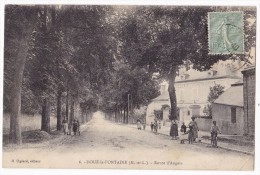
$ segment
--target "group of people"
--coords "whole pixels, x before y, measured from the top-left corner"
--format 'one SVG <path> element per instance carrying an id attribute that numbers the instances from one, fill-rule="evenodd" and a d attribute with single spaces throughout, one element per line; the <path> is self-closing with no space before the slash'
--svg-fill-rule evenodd
<path id="1" fill-rule="evenodd" d="M 196 141 L 196 140 L 198 137 L 198 132 L 199 130 L 197 122 L 195 121 L 195 117 L 192 117 L 192 121 L 188 124 L 188 127 L 185 125 L 184 121 L 181 127 L 181 128 L 182 135 L 188 134 L 188 138 L 189 144 L 191 144 Z M 216 147 L 216 142 L 214 142 L 216 139 L 218 133 L 221 133 L 217 125 L 216 126 L 216 121 L 213 121 L 213 124 L 210 130 L 211 134 L 211 143 L 215 145 Z M 173 119 L 170 130 L 170 135 L 174 141 L 175 140 L 176 140 L 179 134 L 178 133 L 178 125 L 176 121 L 174 120 Z M 182 145 L 184 142 L 184 141 L 182 138 L 181 141 Z M 187 131 L 187 127 L 188 129 Z"/>
<path id="2" fill-rule="evenodd" d="M 145 122 L 143 125 L 139 119 L 137 121 L 137 129 L 140 130 L 141 130 L 143 126 L 143 130 L 145 130 L 146 126 Z"/>
<path id="3" fill-rule="evenodd" d="M 195 117 L 192 117 L 190 122 L 187 127 L 183 121 L 180 131 L 182 136 L 183 135 L 188 135 L 188 140 L 189 144 L 193 144 L 193 142 L 195 142 L 198 137 L 198 133 L 199 129 L 197 122 L 195 121 Z M 178 129 L 178 124 L 176 120 L 172 120 L 170 130 L 170 136 L 171 136 L 173 140 L 177 140 L 178 136 L 179 136 Z M 213 142 L 215 141 L 218 133 L 221 133 L 217 125 L 216 126 L 216 121 L 213 121 L 213 124 L 210 130 L 211 134 L 212 146 L 216 145 L 216 142 Z M 159 128 L 160 129 L 161 129 L 161 125 L 160 121 L 155 120 L 154 122 L 151 122 L 150 127 L 151 127 L 151 131 L 157 133 Z M 140 120 L 137 120 L 137 129 L 140 130 L 141 130 L 143 126 L 144 131 L 146 126 L 144 123 L 142 126 L 142 124 Z M 180 139 L 182 144 L 184 143 L 184 139 Z"/>
<path id="4" fill-rule="evenodd" d="M 157 133 L 159 128 L 160 130 L 161 128 L 161 123 L 156 120 L 155 120 L 154 124 L 153 122 L 151 122 L 150 127 L 151 127 L 151 131 Z"/>
<path id="5" fill-rule="evenodd" d="M 63 131 L 65 135 L 71 135 L 73 131 L 74 136 L 75 135 L 80 135 L 80 125 L 79 121 L 74 119 L 72 123 L 68 123 L 68 122 L 65 118 L 62 123 L 63 127 Z"/>

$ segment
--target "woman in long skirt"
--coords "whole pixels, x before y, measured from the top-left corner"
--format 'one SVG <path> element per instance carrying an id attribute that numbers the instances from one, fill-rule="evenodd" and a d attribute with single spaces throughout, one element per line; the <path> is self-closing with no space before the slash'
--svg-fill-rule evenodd
<path id="1" fill-rule="evenodd" d="M 170 131 L 170 135 L 174 141 L 175 139 L 176 141 L 178 134 L 178 126 L 175 120 L 173 120 L 171 126 Z"/>

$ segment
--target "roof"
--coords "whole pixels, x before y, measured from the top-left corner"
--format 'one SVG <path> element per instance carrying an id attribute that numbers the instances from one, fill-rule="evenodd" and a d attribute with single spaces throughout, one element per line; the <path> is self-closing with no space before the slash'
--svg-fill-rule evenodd
<path id="1" fill-rule="evenodd" d="M 232 76 L 226 75 L 224 76 L 220 76 L 210 77 L 204 78 L 204 77 L 193 79 L 182 80 L 178 80 L 174 83 L 184 83 L 189 82 L 200 81 L 204 81 L 218 79 L 228 79 L 226 78 L 233 79 L 241 79 L 241 78 L 237 76 Z"/>
<path id="2" fill-rule="evenodd" d="M 152 101 L 168 101 L 169 100 L 169 96 L 168 92 L 165 92 L 163 93 L 159 96 L 153 99 Z"/>
<path id="3" fill-rule="evenodd" d="M 222 104 L 232 106 L 237 106 L 242 107 L 244 106 L 243 95 L 243 87 L 242 85 L 238 85 L 236 86 L 232 86 L 228 89 L 222 94 L 213 102 L 216 104 Z"/>

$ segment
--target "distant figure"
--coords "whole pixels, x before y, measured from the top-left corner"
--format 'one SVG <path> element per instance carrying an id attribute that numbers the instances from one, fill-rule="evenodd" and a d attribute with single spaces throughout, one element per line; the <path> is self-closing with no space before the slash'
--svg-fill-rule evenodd
<path id="1" fill-rule="evenodd" d="M 151 128 L 152 133 L 154 129 L 154 125 L 151 121 L 150 128 L 151 126 Z"/>
<path id="2" fill-rule="evenodd" d="M 76 120 L 73 120 L 73 125 L 72 123 L 73 127 L 73 132 L 75 136 L 77 133 L 78 128 L 77 127 L 78 124 L 77 124 Z"/>
<path id="3" fill-rule="evenodd" d="M 68 134 L 66 135 L 71 135 L 72 129 L 72 123 L 69 123 L 68 126 Z"/>
<path id="4" fill-rule="evenodd" d="M 63 122 L 62 121 L 64 135 L 68 135 L 68 131 L 69 131 L 68 127 L 68 123 L 67 120 L 64 119 Z"/>
<path id="5" fill-rule="evenodd" d="M 170 131 L 170 135 L 172 138 L 172 140 L 176 140 L 178 135 L 178 125 L 175 120 L 173 120 L 171 126 Z"/>
<path id="6" fill-rule="evenodd" d="M 145 130 L 146 126 L 145 122 L 143 125 L 143 130 Z"/>
<path id="7" fill-rule="evenodd" d="M 192 126 L 193 132 L 194 133 L 193 137 L 193 141 L 196 141 L 196 138 L 198 138 L 198 133 L 199 129 L 196 120 L 195 122 L 195 117 L 192 117 L 192 120 L 189 124 L 189 126 Z"/>
<path id="8" fill-rule="evenodd" d="M 181 127 L 181 132 L 185 133 L 186 132 L 186 128 L 187 128 L 184 122 L 183 123 Z"/>
<path id="9" fill-rule="evenodd" d="M 160 121 L 158 127 L 159 125 L 159 129 L 161 129 L 161 123 Z"/>
<path id="10" fill-rule="evenodd" d="M 213 125 L 212 125 L 210 130 L 211 134 L 211 143 L 213 146 L 217 146 L 217 136 L 219 132 L 221 135 L 221 133 L 217 125 L 216 126 L 216 121 L 213 121 Z"/>
<path id="11" fill-rule="evenodd" d="M 81 136 L 80 135 L 80 124 L 78 120 L 76 121 L 77 123 L 77 135 Z"/>
<path id="12" fill-rule="evenodd" d="M 137 120 L 137 129 L 140 130 L 141 130 L 141 125 L 142 127 L 140 120 Z"/>
<path id="13" fill-rule="evenodd" d="M 194 138 L 194 131 L 192 126 L 189 126 L 189 130 L 185 133 L 189 135 L 188 136 L 189 144 L 193 144 Z"/>
<path id="14" fill-rule="evenodd" d="M 154 126 L 154 132 L 157 133 L 158 129 L 158 123 L 159 122 L 155 121 Z"/>

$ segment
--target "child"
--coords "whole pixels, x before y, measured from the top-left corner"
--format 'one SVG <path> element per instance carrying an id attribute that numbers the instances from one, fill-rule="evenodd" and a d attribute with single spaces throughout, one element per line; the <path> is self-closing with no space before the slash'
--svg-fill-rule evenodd
<path id="1" fill-rule="evenodd" d="M 216 126 L 216 121 L 213 121 L 213 125 L 212 125 L 210 130 L 211 134 L 211 143 L 213 146 L 217 146 L 216 143 L 212 143 L 216 140 L 217 137 L 217 134 L 220 133 L 221 135 L 221 133 L 217 125 Z"/>
<path id="2" fill-rule="evenodd" d="M 137 120 L 137 129 L 140 130 L 141 130 L 141 125 L 142 127 L 140 120 Z"/>
<path id="3" fill-rule="evenodd" d="M 194 135 L 193 128 L 192 126 L 189 126 L 189 130 L 185 133 L 189 135 L 188 136 L 189 144 L 193 144 Z"/>
<path id="4" fill-rule="evenodd" d="M 181 127 L 181 132 L 185 133 L 186 132 L 186 128 L 187 128 L 184 122 L 183 123 Z"/>

